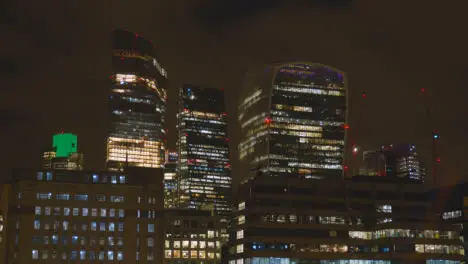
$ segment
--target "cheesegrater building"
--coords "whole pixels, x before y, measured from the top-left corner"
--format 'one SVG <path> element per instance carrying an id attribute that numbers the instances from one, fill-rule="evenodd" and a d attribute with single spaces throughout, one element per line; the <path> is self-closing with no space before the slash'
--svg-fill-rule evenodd
<path id="1" fill-rule="evenodd" d="M 164 163 L 165 145 L 164 115 L 166 108 L 167 73 L 156 60 L 152 43 L 136 34 L 121 30 L 115 30 L 112 35 L 113 41 L 112 73 L 111 77 L 112 85 L 109 103 L 111 114 L 111 121 L 109 133 L 107 139 L 107 167 L 111 170 L 120 170 L 127 166 L 158 168 L 163 167 Z"/>
<path id="2" fill-rule="evenodd" d="M 231 183 L 226 115 L 224 101 L 224 90 L 186 85 L 180 91 L 179 101 L 178 126 L 179 137 L 178 142 L 179 159 L 177 172 L 179 193 L 179 206 L 183 208 L 195 208 L 212 210 L 217 213 L 224 215 L 230 211 L 229 198 L 231 191 Z"/>
<path id="3" fill-rule="evenodd" d="M 300 177 L 317 179 L 332 178 L 340 179 L 343 175 L 343 160 L 346 135 L 347 103 L 347 93 L 346 80 L 342 72 L 327 66 L 314 63 L 290 63 L 273 65 L 249 72 L 245 81 L 239 107 L 239 122 L 241 126 L 241 137 L 239 148 L 240 168 L 244 170 L 241 175 L 245 177 L 253 177 L 260 174 L 267 174 L 272 176 L 289 175 L 296 175 Z"/>

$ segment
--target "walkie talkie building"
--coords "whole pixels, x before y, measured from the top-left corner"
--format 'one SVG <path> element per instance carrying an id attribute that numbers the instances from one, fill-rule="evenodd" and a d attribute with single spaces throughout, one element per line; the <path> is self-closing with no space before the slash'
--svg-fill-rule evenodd
<path id="1" fill-rule="evenodd" d="M 254 177 L 260 174 L 267 174 L 273 176 L 288 175 L 296 177 L 323 179 L 324 178 L 341 178 L 343 174 L 344 162 L 344 151 L 346 135 L 347 103 L 347 90 L 345 77 L 342 72 L 327 66 L 314 63 L 289 63 L 272 65 L 256 71 L 249 72 L 245 81 L 239 108 L 239 122 L 241 126 L 241 140 L 239 145 L 240 167 L 243 177 Z"/>
<path id="2" fill-rule="evenodd" d="M 158 168 L 164 166 L 165 142 L 164 117 L 166 106 L 167 73 L 158 62 L 155 57 L 153 46 L 149 41 L 133 33 L 121 30 L 115 30 L 112 34 L 113 45 L 112 68 L 112 75 L 110 76 L 112 83 L 111 93 L 109 99 L 109 103 L 111 114 L 111 124 L 107 139 L 107 168 L 113 170 L 120 170 L 127 166 L 136 167 L 147 167 Z"/>

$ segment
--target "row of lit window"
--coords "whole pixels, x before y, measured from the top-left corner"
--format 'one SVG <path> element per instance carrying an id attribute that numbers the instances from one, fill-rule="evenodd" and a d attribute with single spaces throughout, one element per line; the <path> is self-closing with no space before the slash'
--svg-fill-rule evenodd
<path id="1" fill-rule="evenodd" d="M 177 258 L 192 259 L 207 259 L 205 258 L 212 259 L 220 259 L 220 253 L 209 252 L 203 251 L 199 251 L 193 250 L 189 251 L 183 250 L 182 251 L 178 250 L 165 250 L 165 258 L 169 259 L 172 258 L 179 259 Z"/>
<path id="2" fill-rule="evenodd" d="M 335 244 L 321 244 L 298 246 L 294 244 L 289 244 L 273 243 L 269 244 L 261 243 L 252 243 L 252 250 L 263 250 L 267 249 L 272 250 L 290 251 L 309 252 L 345 253 L 371 252 L 374 253 L 380 252 L 382 253 L 395 252 L 395 248 L 392 246 L 378 245 L 369 245 L 361 246 L 357 245 Z M 464 255 L 464 250 L 462 245 L 436 245 L 416 244 L 414 247 L 414 252 L 418 253 L 441 254 L 449 254 Z M 236 253 L 244 253 L 244 244 L 238 244 L 235 249 Z M 405 249 L 403 252 L 407 252 Z"/>
<path id="3" fill-rule="evenodd" d="M 272 121 L 275 122 L 280 122 L 296 124 L 309 125 L 317 126 L 336 127 L 343 127 L 344 123 L 344 120 L 343 122 L 333 121 L 317 120 L 293 118 L 287 117 L 291 115 L 287 112 L 278 110 L 273 110 L 271 111 L 272 117 Z"/>
<path id="4" fill-rule="evenodd" d="M 324 90 L 317 87 L 318 88 L 308 88 L 300 87 L 288 86 L 274 85 L 274 89 L 277 90 L 289 92 L 300 93 L 304 93 L 318 95 L 339 96 L 346 96 L 345 92 L 334 90 Z"/>
<path id="5" fill-rule="evenodd" d="M 120 232 L 124 232 L 124 222 L 117 223 L 109 222 L 110 223 L 100 222 L 100 223 L 92 221 L 89 226 L 91 231 L 98 231 L 98 225 L 99 227 L 99 231 L 104 232 L 108 231 L 113 232 L 117 231 Z M 61 225 L 63 231 L 68 231 L 70 228 L 70 221 L 62 221 L 62 224 L 60 225 L 60 221 L 55 220 L 53 224 L 48 223 L 47 221 L 43 221 L 43 230 L 51 230 L 56 231 L 60 230 Z M 34 220 L 33 225 L 34 230 L 41 230 L 41 220 Z M 81 224 L 81 231 L 88 231 L 88 224 Z M 152 225 L 152 229 L 150 229 L 150 224 L 148 224 L 148 232 L 154 232 L 154 225 Z"/>
<path id="6" fill-rule="evenodd" d="M 118 252 L 110 251 L 104 252 L 106 251 L 100 251 L 100 252 L 80 250 L 81 251 L 71 251 L 68 256 L 67 252 L 62 252 L 60 255 L 62 256 L 57 256 L 57 252 L 54 251 L 50 252 L 50 259 L 55 259 L 60 258 L 63 260 L 87 260 L 85 259 L 92 260 L 123 260 L 124 256 L 123 252 L 119 251 Z M 38 260 L 40 259 L 45 260 L 49 259 L 49 251 L 45 250 L 41 250 L 33 249 L 32 252 L 32 260 Z"/>
<path id="7" fill-rule="evenodd" d="M 220 248 L 220 243 L 219 241 L 213 242 L 215 241 L 202 241 L 194 240 L 188 241 L 190 240 L 185 240 L 181 241 L 177 240 L 173 241 L 167 240 L 165 242 L 165 247 L 168 248 L 172 248 L 179 249 L 181 248 L 186 249 L 190 248 L 195 249 L 199 249 L 197 248 L 203 249 L 207 248 L 210 249 L 214 249 L 216 244 L 216 248 Z M 210 236 L 207 238 L 214 238 L 213 233 L 211 237 Z"/>
<path id="8" fill-rule="evenodd" d="M 293 264 L 298 263 L 294 260 L 289 258 L 282 258 L 260 257 L 254 257 L 252 258 L 248 258 L 244 259 L 230 260 L 228 264 Z M 392 260 L 369 260 L 349 259 L 344 260 L 321 260 L 319 264 L 392 264 Z M 460 261 L 442 260 L 433 260 L 428 260 L 425 264 L 460 264 Z"/>
<path id="9" fill-rule="evenodd" d="M 81 237 L 75 235 L 71 236 L 66 236 L 53 235 L 49 236 L 32 236 L 32 243 L 35 244 L 52 245 L 56 245 L 60 244 L 65 245 L 69 244 L 70 237 L 71 239 L 71 245 L 77 245 L 86 246 L 88 241 L 90 246 L 94 246 L 99 244 L 101 246 L 105 246 L 107 240 L 107 245 L 112 247 L 113 246 L 117 246 L 122 247 L 124 244 L 123 237 L 115 237 L 111 236 L 105 237 L 92 237 L 88 238 L 84 236 L 79 236 Z M 148 247 L 151 247 L 154 245 L 154 239 L 152 245 L 148 244 Z M 149 240 L 154 238 L 148 238 L 148 242 L 149 244 Z"/>
<path id="10" fill-rule="evenodd" d="M 82 216 L 87 217 L 85 216 L 98 217 L 111 217 L 109 218 L 117 217 L 121 218 L 125 217 L 125 213 L 124 209 L 116 209 L 110 208 L 112 209 L 100 208 L 101 209 L 93 208 L 91 210 L 91 215 L 89 215 L 89 208 L 72 208 L 64 207 L 63 210 L 63 216 Z M 35 210 L 35 215 L 39 216 L 43 213 L 43 215 L 48 216 L 52 215 L 57 216 L 62 216 L 62 207 L 44 207 L 44 211 L 42 211 L 42 207 L 36 205 Z"/>
<path id="11" fill-rule="evenodd" d="M 48 192 L 50 193 L 37 193 L 36 195 L 36 199 L 39 200 L 51 200 L 53 196 L 52 193 Z M 72 196 L 68 193 L 59 193 L 55 195 L 55 199 L 58 200 L 66 201 L 67 200 L 71 200 Z M 110 196 L 109 202 L 117 203 L 124 202 L 124 196 Z M 88 199 L 88 194 L 75 194 L 74 196 L 74 200 L 79 201 L 87 201 Z M 106 195 L 97 194 L 95 197 L 95 200 L 101 202 L 105 202 L 106 200 Z"/>

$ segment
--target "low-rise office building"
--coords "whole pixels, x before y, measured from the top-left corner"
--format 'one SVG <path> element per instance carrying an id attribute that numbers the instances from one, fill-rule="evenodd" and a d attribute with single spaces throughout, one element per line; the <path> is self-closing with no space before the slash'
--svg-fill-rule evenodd
<path id="1" fill-rule="evenodd" d="M 12 183 L 3 185 L 3 191 L 8 193 L 5 203 L 8 210 L 4 215 L 7 239 L 0 255 L 8 264 L 47 263 L 159 263 L 163 262 L 162 244 L 164 240 L 163 217 L 163 198 L 162 169 L 128 168 L 127 172 L 50 171 L 20 170 L 14 173 Z"/>
<path id="2" fill-rule="evenodd" d="M 464 252 L 459 227 L 442 223 L 431 209 L 431 202 L 427 199 L 426 190 L 422 185 L 416 184 L 362 181 L 359 177 L 344 181 L 312 180 L 293 178 L 259 176 L 241 184 L 237 198 L 237 210 L 234 215 L 230 237 L 229 250 L 229 263 L 234 264 L 388 264 L 421 264 L 457 264 L 462 260 Z"/>
<path id="3" fill-rule="evenodd" d="M 171 209 L 165 211 L 165 254 L 165 263 L 170 264 L 214 264 L 221 263 L 221 245 L 222 241 L 221 232 L 222 231 L 221 216 L 212 214 L 212 212 L 192 209 Z"/>

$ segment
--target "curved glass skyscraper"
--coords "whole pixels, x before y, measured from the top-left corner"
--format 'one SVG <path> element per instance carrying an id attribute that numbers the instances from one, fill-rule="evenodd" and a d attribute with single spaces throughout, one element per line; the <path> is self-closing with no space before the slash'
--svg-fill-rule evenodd
<path id="1" fill-rule="evenodd" d="M 150 167 L 155 168 L 162 167 L 164 163 L 165 145 L 164 115 L 166 108 L 167 73 L 156 60 L 152 44 L 147 40 L 133 33 L 121 30 L 117 30 L 112 33 L 113 49 L 111 81 L 112 85 L 109 103 L 111 114 L 111 123 L 107 141 L 107 168 L 114 170 L 119 170 L 127 166 L 140 167 Z"/>
<path id="2" fill-rule="evenodd" d="M 241 126 L 241 140 L 239 146 L 240 167 L 243 177 L 253 177 L 259 174 L 267 174 L 273 176 L 290 176 L 321 179 L 326 178 L 341 178 L 343 174 L 343 163 L 346 134 L 347 104 L 347 97 L 346 80 L 342 72 L 327 66 L 314 63 L 291 63 L 274 65 L 255 71 L 249 72 L 241 98 L 239 109 L 239 122 Z"/>

